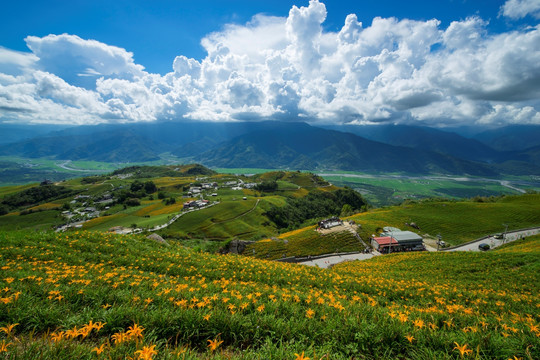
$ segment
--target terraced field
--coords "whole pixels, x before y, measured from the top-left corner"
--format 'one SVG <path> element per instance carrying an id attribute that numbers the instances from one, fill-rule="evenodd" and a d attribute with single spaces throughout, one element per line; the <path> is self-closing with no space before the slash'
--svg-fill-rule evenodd
<path id="1" fill-rule="evenodd" d="M 362 243 L 349 231 L 345 231 L 322 235 L 316 231 L 314 226 L 298 231 L 294 231 L 280 235 L 279 238 L 267 239 L 248 245 L 244 253 L 248 256 L 252 256 L 256 258 L 273 260 L 293 256 L 300 257 L 321 255 L 331 253 L 361 251 L 365 249 Z"/>

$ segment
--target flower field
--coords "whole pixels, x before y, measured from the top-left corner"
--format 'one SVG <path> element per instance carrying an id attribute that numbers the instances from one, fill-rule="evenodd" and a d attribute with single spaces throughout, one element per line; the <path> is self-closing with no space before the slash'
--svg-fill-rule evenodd
<path id="1" fill-rule="evenodd" d="M 362 262 L 346 263 L 327 270 L 229 255 L 224 256 L 193 252 L 176 244 L 165 246 L 139 236 L 124 236 L 86 232 L 59 234 L 39 232 L 2 232 L 0 238 L 0 358 L 19 359 L 308 359 L 540 359 L 539 286 L 539 238 L 525 240 L 529 246 L 518 243 L 514 251 L 492 251 L 484 253 L 448 253 L 394 254 Z"/>

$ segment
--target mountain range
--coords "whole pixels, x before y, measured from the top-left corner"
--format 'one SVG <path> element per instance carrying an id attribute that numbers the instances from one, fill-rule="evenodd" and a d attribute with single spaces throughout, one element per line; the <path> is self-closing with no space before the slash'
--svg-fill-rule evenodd
<path id="1" fill-rule="evenodd" d="M 376 172 L 395 172 L 417 174 L 463 174 L 487 176 L 495 176 L 499 174 L 540 174 L 540 126 L 513 126 L 480 132 L 467 136 L 451 131 L 426 127 L 401 125 L 359 126 L 348 125 L 319 127 L 300 122 L 235 122 L 229 123 L 184 121 L 172 122 L 84 126 L 64 128 L 12 125 L 0 124 L 0 130 L 4 135 L 0 149 L 0 155 L 33 158 L 44 157 L 65 160 L 91 160 L 109 162 L 141 162 L 157 160 L 165 152 L 185 160 L 196 161 L 208 166 L 231 168 L 281 168 L 311 170 L 338 170 Z"/>

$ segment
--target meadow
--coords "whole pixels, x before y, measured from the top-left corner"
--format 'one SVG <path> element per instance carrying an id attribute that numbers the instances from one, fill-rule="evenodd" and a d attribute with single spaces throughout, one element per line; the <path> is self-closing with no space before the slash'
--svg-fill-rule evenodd
<path id="1" fill-rule="evenodd" d="M 124 236 L 91 232 L 56 234 L 44 232 L 1 232 L 0 240 L 0 358 L 12 359 L 308 359 L 540 359 L 539 274 L 539 236 L 500 250 L 483 253 L 450 253 L 394 254 L 362 262 L 345 263 L 328 270 L 228 255 L 214 255 L 192 251 L 172 242 L 167 246 L 139 236 Z"/>

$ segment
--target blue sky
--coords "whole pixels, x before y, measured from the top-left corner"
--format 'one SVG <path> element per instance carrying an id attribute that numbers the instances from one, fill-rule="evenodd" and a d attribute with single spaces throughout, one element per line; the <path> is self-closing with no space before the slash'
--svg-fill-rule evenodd
<path id="1" fill-rule="evenodd" d="M 120 0 L 62 1 L 6 1 L 0 13 L 0 121 L 15 123 L 44 123 L 87 124 L 189 119 L 204 121 L 256 121 L 270 119 L 319 123 L 375 124 L 382 123 L 407 123 L 436 126 L 540 124 L 540 0 L 412 0 L 344 1 L 340 0 L 270 1 L 229 0 L 225 1 Z"/>
<path id="2" fill-rule="evenodd" d="M 200 60 L 207 54 L 200 44 L 201 39 L 209 33 L 221 30 L 226 23 L 246 24 L 257 13 L 286 17 L 291 7 L 308 5 L 308 1 L 206 0 L 197 1 L 175 0 L 150 1 L 146 0 L 80 0 L 26 1 L 6 1 L 0 16 L 0 46 L 21 51 L 28 51 L 24 38 L 29 35 L 40 36 L 67 33 L 121 47 L 134 53 L 134 59 L 149 71 L 164 74 L 171 71 L 173 58 L 180 54 Z M 438 19 L 445 28 L 453 21 L 477 15 L 489 21 L 488 29 L 494 32 L 501 32 L 522 25 L 523 21 L 508 21 L 497 16 L 505 0 L 407 0 L 350 1 L 332 0 L 325 2 L 328 15 L 323 27 L 330 31 L 338 31 L 343 25 L 345 17 L 351 13 L 357 14 L 359 21 L 369 25 L 374 17 L 393 17 L 420 20 Z"/>

